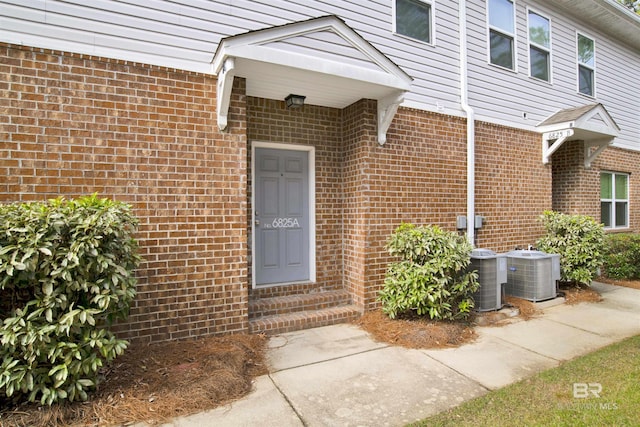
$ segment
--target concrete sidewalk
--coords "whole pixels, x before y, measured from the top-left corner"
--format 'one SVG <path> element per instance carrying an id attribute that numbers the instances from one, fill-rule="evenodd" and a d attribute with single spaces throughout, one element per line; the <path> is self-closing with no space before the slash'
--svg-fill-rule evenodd
<path id="1" fill-rule="evenodd" d="M 640 334 L 640 290 L 595 283 L 593 287 L 602 294 L 604 301 L 570 306 L 563 304 L 544 309 L 542 316 L 529 321 L 517 321 L 502 327 L 476 327 L 479 338 L 475 342 L 456 348 L 432 350 L 410 350 L 373 341 L 368 334 L 355 326 L 347 324 L 300 331 L 270 338 L 268 355 L 271 374 L 257 378 L 251 394 L 224 407 L 176 420 L 166 427 L 227 426 L 399 426 L 428 417 L 492 390 L 499 388 L 566 361 L 627 337 Z"/>

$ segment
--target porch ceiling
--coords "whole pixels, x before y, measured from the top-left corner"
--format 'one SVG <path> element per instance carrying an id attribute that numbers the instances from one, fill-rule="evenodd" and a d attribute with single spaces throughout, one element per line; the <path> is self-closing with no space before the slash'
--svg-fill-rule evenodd
<path id="1" fill-rule="evenodd" d="M 412 78 L 336 16 L 327 16 L 309 20 L 237 35 L 222 40 L 212 60 L 212 70 L 218 77 L 218 124 L 221 131 L 227 127 L 226 118 L 233 76 L 246 78 L 248 96 L 282 100 L 289 94 L 304 95 L 308 104 L 338 108 L 343 108 L 363 98 L 378 100 L 378 141 L 383 144 L 386 139 L 386 131 L 405 93 L 410 90 Z"/>
<path id="2" fill-rule="evenodd" d="M 370 81 L 338 76 L 334 74 L 330 74 L 283 65 L 241 58 L 236 58 L 236 75 L 247 79 L 247 95 L 256 97 L 281 100 L 291 93 L 307 96 L 304 103 L 308 104 L 342 109 L 363 98 L 378 99 L 386 97 L 398 92 L 396 88 L 370 82 Z"/>

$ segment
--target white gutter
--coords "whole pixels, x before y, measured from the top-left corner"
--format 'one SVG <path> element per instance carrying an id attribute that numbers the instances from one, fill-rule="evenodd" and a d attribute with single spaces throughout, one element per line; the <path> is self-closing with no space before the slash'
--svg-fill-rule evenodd
<path id="1" fill-rule="evenodd" d="M 467 227 L 467 239 L 475 247 L 475 239 L 475 114 L 473 109 L 468 103 L 468 85 L 467 62 L 467 34 L 466 11 L 466 0 L 459 0 L 459 18 L 460 50 L 460 79 L 461 101 L 461 107 L 466 114 L 467 122 Z"/>

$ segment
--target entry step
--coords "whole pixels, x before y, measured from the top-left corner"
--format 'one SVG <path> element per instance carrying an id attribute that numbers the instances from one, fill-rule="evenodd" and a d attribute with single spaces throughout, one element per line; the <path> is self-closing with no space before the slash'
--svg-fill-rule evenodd
<path id="1" fill-rule="evenodd" d="M 249 315 L 250 319 L 255 319 L 268 316 L 281 315 L 302 311 L 319 310 L 339 306 L 343 306 L 351 304 L 351 300 L 350 295 L 345 291 L 339 289 L 334 291 L 325 291 L 264 298 L 250 299 L 249 304 Z"/>
<path id="2" fill-rule="evenodd" d="M 285 314 L 258 317 L 250 319 L 250 333 L 254 334 L 263 333 L 267 335 L 275 335 L 281 333 L 349 322 L 361 317 L 362 313 L 359 307 L 352 304 L 321 309 L 298 311 Z"/>

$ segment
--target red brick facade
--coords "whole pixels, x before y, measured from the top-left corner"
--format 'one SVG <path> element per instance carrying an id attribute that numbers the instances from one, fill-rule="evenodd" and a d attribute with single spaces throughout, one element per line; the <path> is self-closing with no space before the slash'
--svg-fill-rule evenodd
<path id="1" fill-rule="evenodd" d="M 629 174 L 629 229 L 617 230 L 616 231 L 640 232 L 640 192 L 636 189 L 640 188 L 640 153 L 610 147 L 606 148 L 592 164 L 591 168 L 585 168 L 584 161 L 584 147 L 582 143 L 577 141 L 566 142 L 552 157 L 553 173 L 553 209 L 567 213 L 579 213 L 591 216 L 600 221 L 600 171 L 616 172 Z"/>
<path id="2" fill-rule="evenodd" d="M 246 158 L 245 98 L 234 94 L 231 112 L 230 133 L 220 134 L 215 125 L 215 79 L 208 76 L 113 60 L 3 45 L 0 49 L 0 92 L 3 100 L 0 118 L 1 159 L 0 164 L 0 200 L 4 202 L 38 200 L 63 196 L 67 198 L 95 193 L 131 204 L 140 220 L 138 238 L 144 260 L 139 269 L 138 293 L 127 324 L 120 331 L 130 339 L 163 340 L 210 334 L 246 331 L 248 327 L 247 313 Z M 238 94 L 244 91 L 238 84 Z"/>
<path id="3" fill-rule="evenodd" d="M 526 247 L 530 244 L 534 244 L 543 231 L 539 218 L 543 211 L 552 209 L 552 196 L 551 167 L 542 163 L 540 134 L 511 128 L 483 123 L 476 125 L 476 214 L 485 217 L 485 225 L 477 233 L 478 247 L 484 247 L 499 252 L 511 250 L 517 247 Z"/>
<path id="4" fill-rule="evenodd" d="M 388 132 L 385 146 L 377 144 L 377 111 L 375 101 L 362 100 L 342 110 L 308 105 L 299 110 L 287 110 L 282 101 L 246 97 L 244 80 L 236 79 L 232 96 L 228 132 L 219 133 L 216 123 L 216 79 L 210 76 L 121 61 L 0 44 L 0 93 L 3 100 L 0 118 L 0 202 L 39 200 L 60 196 L 71 197 L 93 193 L 130 203 L 140 220 L 138 238 L 144 260 L 138 271 L 138 295 L 127 323 L 117 326 L 122 336 L 147 342 L 250 330 L 250 310 L 268 313 L 271 309 L 254 301 L 306 294 L 323 294 L 309 305 L 324 307 L 332 298 L 366 311 L 378 306 L 376 300 L 390 258 L 384 249 L 386 239 L 400 223 L 435 224 L 455 231 L 457 216 L 466 214 L 466 126 L 465 119 L 401 107 Z M 542 231 L 538 218 L 546 208 L 599 215 L 599 169 L 631 173 L 631 223 L 636 230 L 640 221 L 636 188 L 640 188 L 640 153 L 609 148 L 589 170 L 581 166 L 581 144 L 568 144 L 552 156 L 552 165 L 542 165 L 540 134 L 479 122 L 476 126 L 476 213 L 487 219 L 477 234 L 477 246 L 503 251 L 533 243 Z M 251 149 L 253 141 L 315 146 L 317 282 L 251 290 Z M 323 321 L 347 318 L 338 310 L 327 314 Z M 290 321 L 290 328 L 304 327 L 304 317 Z M 291 299 L 274 302 L 288 310 Z"/>

